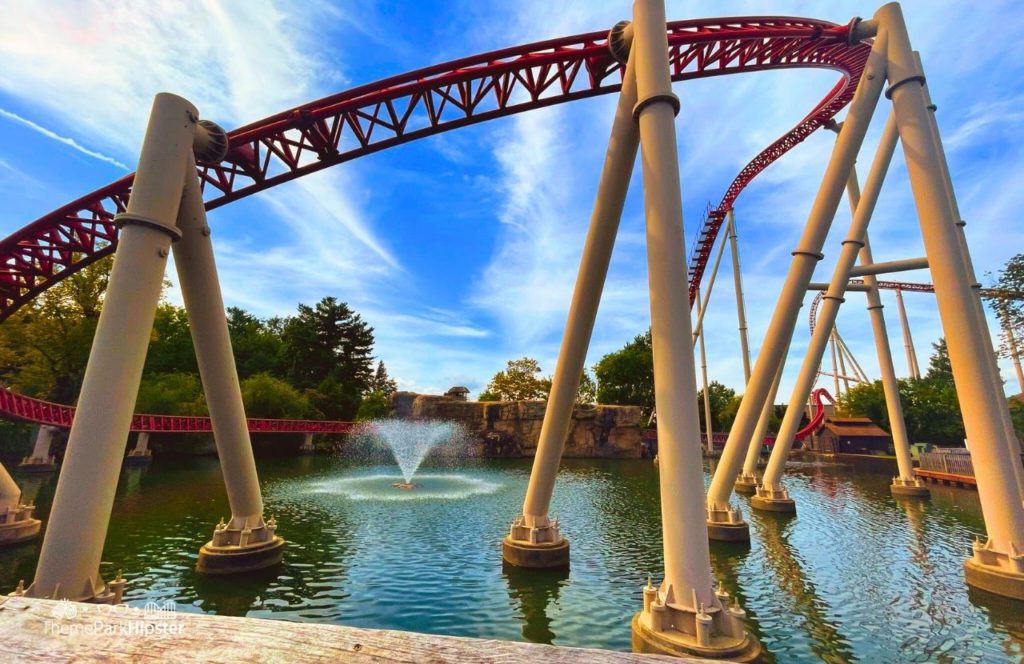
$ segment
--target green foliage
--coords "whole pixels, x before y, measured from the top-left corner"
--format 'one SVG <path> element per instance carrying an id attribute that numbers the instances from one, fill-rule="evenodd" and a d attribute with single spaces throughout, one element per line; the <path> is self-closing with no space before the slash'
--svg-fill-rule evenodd
<path id="1" fill-rule="evenodd" d="M 135 407 L 135 412 L 150 414 L 181 415 L 208 415 L 199 378 L 196 374 L 178 373 L 168 373 L 143 377 Z"/>
<path id="2" fill-rule="evenodd" d="M 480 400 L 499 400 L 503 401 L 536 400 L 543 399 L 547 397 L 551 387 L 551 380 L 541 376 L 541 369 L 539 363 L 533 358 L 524 358 L 508 361 L 506 369 L 495 374 L 485 391 L 481 395 Z"/>
<path id="3" fill-rule="evenodd" d="M 158 307 L 154 321 L 154 326 L 146 359 L 144 374 L 178 373 L 197 374 L 198 369 L 187 316 L 184 309 L 167 303 L 163 303 Z"/>
<path id="4" fill-rule="evenodd" d="M 1024 252 L 1010 258 L 995 278 L 994 289 L 987 294 L 986 298 L 996 312 L 1000 322 L 1001 335 L 1000 354 L 1004 357 L 1012 357 L 1010 336 L 1012 333 L 1019 352 L 1020 345 L 1024 339 Z"/>
<path id="5" fill-rule="evenodd" d="M 247 417 L 299 419 L 305 418 L 313 412 L 308 398 L 286 382 L 267 373 L 260 373 L 241 381 L 242 396 Z"/>
<path id="6" fill-rule="evenodd" d="M 594 372 L 597 382 L 597 402 L 604 404 L 641 406 L 646 416 L 654 410 L 653 352 L 650 329 L 645 335 L 640 335 L 619 350 L 605 355 L 594 367 Z"/>
<path id="7" fill-rule="evenodd" d="M 708 387 L 708 392 L 711 410 L 712 428 L 714 432 L 726 432 L 723 421 L 729 406 L 736 396 L 735 391 L 716 381 L 711 381 Z M 701 431 L 706 430 L 706 425 L 703 398 L 704 400 L 703 390 L 699 390 L 697 397 Z M 734 411 L 728 421 L 730 426 L 735 417 Z"/>
<path id="8" fill-rule="evenodd" d="M 584 369 L 577 392 L 576 401 L 577 404 L 593 404 L 597 402 L 597 386 L 595 381 L 585 367 Z"/>
<path id="9" fill-rule="evenodd" d="M 239 308 L 229 307 L 227 311 L 228 327 L 239 377 L 243 379 L 259 373 L 270 373 L 279 377 L 285 376 L 282 368 L 283 344 L 281 336 L 282 320 L 278 318 L 263 320 Z"/>
<path id="10" fill-rule="evenodd" d="M 930 367 L 925 378 L 898 381 L 899 394 L 910 442 L 922 442 L 950 446 L 962 446 L 965 434 L 956 390 L 952 378 L 945 341 L 940 339 L 933 347 L 935 351 L 930 360 Z M 840 412 L 845 415 L 869 417 L 886 431 L 891 431 L 882 384 L 878 381 L 870 384 L 859 385 L 852 388 L 839 401 Z"/>
<path id="11" fill-rule="evenodd" d="M 367 392 L 369 394 L 378 393 L 382 394 L 386 397 L 389 397 L 397 391 L 397 383 L 389 375 L 383 361 L 378 362 L 377 368 L 372 378 L 370 379 Z"/>
<path id="12" fill-rule="evenodd" d="M 356 421 L 372 420 L 384 418 L 389 414 L 390 408 L 390 395 L 380 391 L 372 391 L 363 396 L 356 417 Z"/>

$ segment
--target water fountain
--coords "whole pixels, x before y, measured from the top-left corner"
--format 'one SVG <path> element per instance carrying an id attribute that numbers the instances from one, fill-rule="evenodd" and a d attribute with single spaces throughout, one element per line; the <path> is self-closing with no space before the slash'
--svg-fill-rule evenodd
<path id="1" fill-rule="evenodd" d="M 404 481 L 392 484 L 396 488 L 407 490 L 413 489 L 417 486 L 412 480 L 417 470 L 431 449 L 444 442 L 448 442 L 461 432 L 453 422 L 395 419 L 373 421 L 368 425 L 369 433 L 389 448 L 401 471 Z"/>

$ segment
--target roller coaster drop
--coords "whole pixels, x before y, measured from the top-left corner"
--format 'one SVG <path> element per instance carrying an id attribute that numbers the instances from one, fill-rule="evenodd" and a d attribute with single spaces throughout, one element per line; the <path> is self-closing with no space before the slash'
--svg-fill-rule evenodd
<path id="1" fill-rule="evenodd" d="M 1012 464 L 1006 409 L 956 205 L 920 64 L 915 58 L 898 4 L 882 6 L 872 19 L 840 25 L 810 19 L 746 17 L 666 22 L 660 0 L 636 0 L 633 24 L 620 23 L 608 35 L 593 33 L 498 51 L 428 68 L 359 87 L 224 134 L 184 100 L 167 94 L 157 95 L 136 173 L 61 208 L 0 241 L 0 319 L 75 270 L 118 249 L 35 577 L 28 595 L 96 601 L 119 599 L 119 582 L 104 583 L 97 572 L 163 272 L 172 241 L 232 513 L 200 552 L 200 571 L 226 574 L 280 561 L 283 543 L 272 520 L 266 522 L 230 348 L 205 211 L 355 157 L 451 129 L 557 103 L 620 91 L 617 112 L 524 507 L 502 544 L 506 561 L 526 567 L 567 565 L 569 546 L 548 508 L 571 409 L 636 153 L 642 149 L 659 439 L 665 578 L 659 587 L 649 584 L 633 624 L 635 650 L 753 660 L 761 648 L 742 623 L 743 612 L 711 579 L 707 538 L 716 532 L 747 530 L 729 497 L 789 344 L 797 314 L 883 85 L 894 110 L 841 253 L 811 346 L 822 350 L 847 284 L 896 141 L 902 141 L 975 466 L 988 535 L 965 565 L 968 584 L 1024 600 L 1024 505 Z M 763 169 L 827 122 L 846 104 L 850 105 L 714 478 L 704 503 L 689 310 L 716 236 L 740 191 Z M 744 167 L 708 219 L 688 266 L 684 248 L 674 116 L 679 107 L 670 82 L 739 72 L 820 66 L 840 71 L 843 77 L 808 116 Z M 785 489 L 766 478 L 756 497 L 770 500 Z M 810 352 L 804 363 L 816 372 L 821 356 Z M 810 389 L 794 398 L 789 403 L 805 403 Z"/>

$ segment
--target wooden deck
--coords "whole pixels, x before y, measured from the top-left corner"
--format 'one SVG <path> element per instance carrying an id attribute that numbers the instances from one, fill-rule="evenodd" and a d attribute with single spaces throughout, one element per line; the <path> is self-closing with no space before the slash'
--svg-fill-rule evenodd
<path id="1" fill-rule="evenodd" d="M 961 487 L 976 488 L 976 480 L 974 476 L 949 473 L 932 470 L 923 470 L 919 468 L 914 471 L 917 476 L 934 483 Z"/>
<path id="2" fill-rule="evenodd" d="M 398 631 L 366 629 L 322 624 L 143 610 L 14 597 L 0 598 L 0 662 L 118 662 L 136 664 L 140 662 L 308 662 L 463 663 L 553 663 L 640 664 L 648 662 L 705 662 L 709 660 L 674 658 L 590 649 L 582 649 L 516 642 L 432 635 Z"/>

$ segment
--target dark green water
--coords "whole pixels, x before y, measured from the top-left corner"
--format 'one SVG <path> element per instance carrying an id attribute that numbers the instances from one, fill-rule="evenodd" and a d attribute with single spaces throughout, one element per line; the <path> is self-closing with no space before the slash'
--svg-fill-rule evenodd
<path id="1" fill-rule="evenodd" d="M 259 460 L 268 516 L 275 516 L 289 545 L 282 568 L 247 578 L 202 579 L 192 571 L 197 551 L 227 507 L 216 460 L 156 461 L 152 468 L 124 470 L 103 558 L 106 577 L 123 568 L 130 603 L 174 599 L 182 610 L 629 650 L 629 618 L 641 606 L 641 587 L 649 573 L 658 576 L 662 566 L 656 467 L 646 461 L 566 461 L 551 510 L 572 542 L 572 570 L 564 574 L 503 570 L 499 544 L 524 495 L 530 462 L 470 462 L 456 468 L 422 468 L 419 491 L 406 493 L 387 486 L 398 479 L 397 468 L 356 466 L 332 457 Z M 966 589 L 960 569 L 974 534 L 984 530 L 975 492 L 937 486 L 930 502 L 897 502 L 888 493 L 889 474 L 836 464 L 793 463 L 787 483 L 801 513 L 795 517 L 751 512 L 744 497 L 738 498 L 753 528 L 751 546 L 712 545 L 714 573 L 748 610 L 750 625 L 776 662 L 1018 662 L 1024 660 L 1024 609 L 1018 604 Z M 37 543 L 0 551 L 0 590 L 7 591 L 34 573 Z M 40 516 L 46 517 L 56 478 L 20 478 L 28 496 L 36 492 Z"/>

